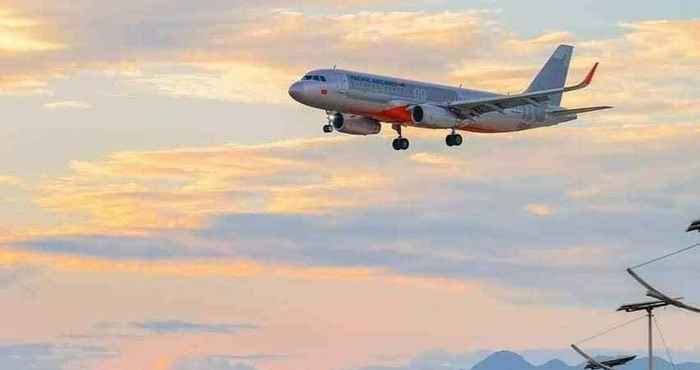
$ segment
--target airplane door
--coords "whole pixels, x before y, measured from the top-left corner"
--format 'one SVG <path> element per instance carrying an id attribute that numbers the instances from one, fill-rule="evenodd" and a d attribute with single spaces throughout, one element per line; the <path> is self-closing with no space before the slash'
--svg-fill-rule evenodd
<path id="1" fill-rule="evenodd" d="M 349 81 L 347 75 L 343 74 L 341 74 L 338 80 L 338 92 L 341 94 L 347 94 L 347 93 L 349 89 Z"/>
<path id="2" fill-rule="evenodd" d="M 539 105 L 536 109 L 535 118 L 536 122 L 541 123 L 545 121 L 546 119 L 546 115 L 545 108 L 543 107 L 539 107 Z"/>

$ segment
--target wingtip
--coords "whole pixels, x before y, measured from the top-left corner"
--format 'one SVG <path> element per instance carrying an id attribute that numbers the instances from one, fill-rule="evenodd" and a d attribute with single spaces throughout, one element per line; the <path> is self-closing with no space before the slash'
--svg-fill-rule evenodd
<path id="1" fill-rule="evenodd" d="M 589 85 L 592 81 L 594 77 L 596 72 L 599 65 L 599 62 L 596 62 L 592 68 L 589 72 L 584 81 L 584 82 L 585 85 Z"/>

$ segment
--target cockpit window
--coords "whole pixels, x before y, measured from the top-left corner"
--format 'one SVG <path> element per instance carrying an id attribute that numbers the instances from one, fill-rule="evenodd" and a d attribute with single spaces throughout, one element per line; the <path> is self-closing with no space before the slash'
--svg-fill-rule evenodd
<path id="1" fill-rule="evenodd" d="M 310 80 L 326 82 L 327 81 L 325 77 L 324 76 L 314 75 L 307 75 L 303 77 L 302 80 Z"/>

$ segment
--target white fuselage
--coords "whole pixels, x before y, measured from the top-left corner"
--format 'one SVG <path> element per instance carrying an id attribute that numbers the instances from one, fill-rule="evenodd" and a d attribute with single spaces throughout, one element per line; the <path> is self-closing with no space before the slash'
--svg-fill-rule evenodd
<path id="1" fill-rule="evenodd" d="M 381 122 L 410 126 L 438 129 L 452 128 L 467 131 L 487 133 L 508 132 L 555 125 L 576 119 L 576 115 L 552 115 L 548 113 L 562 108 L 546 105 L 534 106 L 530 105 L 507 109 L 500 112 L 490 112 L 472 117 L 467 117 L 448 124 L 426 122 L 418 124 L 411 118 L 410 107 L 425 104 L 443 106 L 451 102 L 496 97 L 504 95 L 487 92 L 414 81 L 350 71 L 331 69 L 311 71 L 300 81 L 295 82 L 289 89 L 289 93 L 293 99 L 303 104 L 330 112 L 335 112 L 369 117 Z"/>

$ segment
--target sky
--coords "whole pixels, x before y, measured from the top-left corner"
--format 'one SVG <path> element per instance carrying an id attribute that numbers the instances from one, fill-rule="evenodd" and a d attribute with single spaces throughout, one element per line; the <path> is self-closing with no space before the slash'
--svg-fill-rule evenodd
<path id="1" fill-rule="evenodd" d="M 568 345 L 631 317 L 613 311 L 620 304 L 642 299 L 645 292 L 625 274 L 625 268 L 698 241 L 698 236 L 682 232 L 700 213 L 700 91 L 700 2 L 688 0 L 654 1 L 378 0 L 315 1 L 166 0 L 74 1 L 0 0 L 0 283 L 0 367 L 21 370 L 125 369 L 146 370 L 410 370 L 466 368 L 493 350 L 517 350 L 536 363 L 555 357 L 577 362 Z M 331 66 L 508 93 L 520 92 L 560 42 L 577 46 L 569 80 L 577 83 L 596 60 L 602 64 L 591 88 L 564 96 L 565 107 L 614 105 L 614 110 L 591 114 L 566 125 L 510 134 L 468 134 L 460 149 L 444 147 L 444 131 L 404 130 L 413 143 L 409 151 L 393 152 L 391 129 L 371 138 L 322 134 L 325 113 L 292 102 L 287 87 L 309 70 Z M 700 303 L 700 251 L 645 267 L 639 272 L 673 294 Z M 696 335 L 700 320 L 688 313 L 665 309 L 657 315 L 676 359 L 700 361 Z M 629 352 L 643 349 L 644 324 L 640 323 L 585 343 L 593 353 Z"/>

